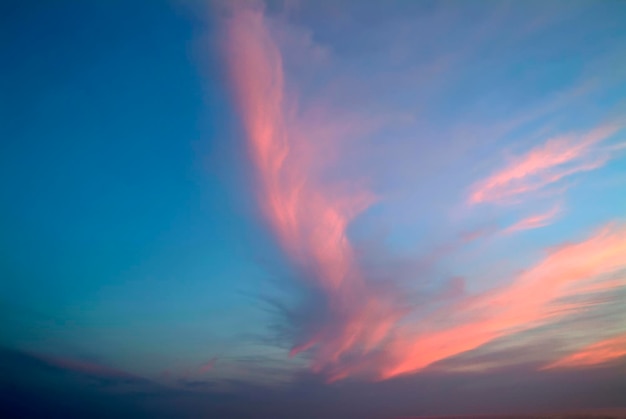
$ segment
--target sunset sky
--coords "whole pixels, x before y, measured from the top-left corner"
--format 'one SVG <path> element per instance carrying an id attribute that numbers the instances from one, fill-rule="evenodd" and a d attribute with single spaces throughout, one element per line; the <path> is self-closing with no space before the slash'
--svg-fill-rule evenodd
<path id="1" fill-rule="evenodd" d="M 9 1 L 0 6 L 0 87 L 0 216 L 0 365 L 4 409 L 41 414 L 49 408 L 65 415 L 97 411 L 104 415 L 203 417 L 396 417 L 404 415 L 518 412 L 626 406 L 626 1 L 421 1 L 329 0 L 84 2 L 65 0 L 56 2 Z"/>

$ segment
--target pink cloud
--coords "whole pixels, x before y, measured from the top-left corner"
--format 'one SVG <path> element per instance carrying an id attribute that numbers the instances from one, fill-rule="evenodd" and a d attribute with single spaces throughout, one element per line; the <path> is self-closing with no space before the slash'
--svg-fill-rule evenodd
<path id="1" fill-rule="evenodd" d="M 598 128 L 583 136 L 569 136 L 550 139 L 544 144 L 534 148 L 525 154 L 513 160 L 505 167 L 497 171 L 487 178 L 475 184 L 468 199 L 471 204 L 487 202 L 504 202 L 517 198 L 521 195 L 541 189 L 566 177 L 580 172 L 593 170 L 603 166 L 608 160 L 610 156 L 606 153 L 601 153 L 593 147 L 598 143 L 609 138 L 621 130 L 621 126 L 615 125 L 606 125 Z"/>
<path id="2" fill-rule="evenodd" d="M 373 202 L 373 194 L 353 183 L 331 187 L 321 180 L 331 162 L 341 162 L 341 147 L 332 130 L 346 133 L 344 125 L 323 120 L 330 112 L 315 110 L 316 129 L 310 129 L 310 115 L 297 106 L 297 97 L 284 71 L 284 57 L 261 7 L 235 7 L 225 26 L 225 49 L 233 94 L 244 127 L 248 150 L 258 186 L 258 199 L 264 215 L 286 255 L 299 267 L 303 277 L 324 296 L 324 303 L 314 324 L 295 339 L 291 356 L 308 351 L 311 369 L 335 380 L 359 374 L 385 379 L 422 370 L 436 362 L 477 348 L 498 338 L 549 322 L 581 309 L 581 304 L 561 303 L 564 298 L 578 295 L 591 282 L 626 265 L 626 229 L 606 228 L 583 242 L 565 245 L 553 251 L 537 264 L 514 278 L 509 285 L 474 296 L 461 295 L 425 317 L 414 318 L 415 309 L 402 303 L 398 292 L 367 280 L 346 230 L 353 219 Z M 609 157 L 595 152 L 594 145 L 619 131 L 617 126 L 605 126 L 582 137 L 567 137 L 554 139 L 520 157 L 476 186 L 470 199 L 472 203 L 501 201 L 542 188 L 572 174 L 602 166 Z M 514 230 L 536 228 L 547 223 L 558 214 L 558 209 L 531 217 L 516 224 Z M 484 233 L 475 233 L 461 239 L 469 242 Z"/>
<path id="3" fill-rule="evenodd" d="M 372 193 L 354 187 L 327 187 L 319 181 L 317 169 L 327 164 L 325 155 L 333 155 L 337 152 L 329 148 L 328 136 L 314 137 L 317 131 L 303 129 L 296 108 L 286 97 L 295 97 L 287 93 L 282 56 L 261 8 L 237 8 L 226 26 L 226 50 L 234 94 L 246 132 L 249 152 L 258 178 L 259 189 L 258 198 L 267 219 L 285 252 L 322 291 L 328 301 L 329 320 L 292 348 L 291 354 L 295 355 L 302 351 L 312 350 L 312 368 L 317 371 L 326 370 L 329 365 L 338 364 L 345 354 L 353 351 L 369 352 L 384 339 L 400 314 L 399 309 L 390 302 L 382 290 L 374 290 L 364 279 L 355 259 L 355 253 L 346 233 L 350 221 L 373 201 Z M 319 127 L 332 127 L 332 124 L 320 124 Z"/>
<path id="4" fill-rule="evenodd" d="M 584 347 L 573 353 L 548 365 L 543 369 L 566 368 L 585 367 L 608 363 L 619 358 L 626 356 L 626 334 L 618 336 L 600 341 Z"/>
<path id="5" fill-rule="evenodd" d="M 564 245 L 554 250 L 535 265 L 519 275 L 509 285 L 474 296 L 469 296 L 450 306 L 445 306 L 427 317 L 411 322 L 405 320 L 394 324 L 387 340 L 383 342 L 375 355 L 361 358 L 339 366 L 334 375 L 340 378 L 351 375 L 364 373 L 377 375 L 381 380 L 422 370 L 438 362 L 478 348 L 497 339 L 558 320 L 566 316 L 582 312 L 588 308 L 587 301 L 569 302 L 572 297 L 583 297 L 591 291 L 600 292 L 610 292 L 621 288 L 624 284 L 611 278 L 610 274 L 626 267 L 626 228 L 620 228 L 610 225 L 583 241 Z"/>
<path id="6" fill-rule="evenodd" d="M 209 372 L 213 370 L 217 361 L 217 357 L 213 357 L 199 368 L 199 373 L 203 374 Z"/>
<path id="7" fill-rule="evenodd" d="M 382 377 L 387 378 L 420 370 L 438 361 L 479 347 L 497 338 L 537 326 L 554 320 L 566 312 L 570 314 L 585 308 L 585 303 L 563 303 L 558 300 L 582 294 L 588 283 L 602 281 L 602 276 L 626 267 L 626 229 L 607 226 L 585 241 L 565 245 L 549 254 L 546 258 L 520 275 L 509 285 L 466 300 L 454 307 L 445 309 L 422 325 L 424 331 L 414 334 L 407 330 L 398 331 L 398 338 L 389 345 L 390 358 L 382 371 Z M 614 288 L 606 287 L 604 291 L 615 289 L 622 284 L 609 282 Z"/>
<path id="8" fill-rule="evenodd" d="M 561 212 L 561 208 L 558 206 L 556 206 L 546 212 L 538 214 L 532 215 L 523 219 L 522 219 L 505 229 L 503 233 L 511 233 L 526 230 L 539 228 L 544 227 L 551 224 L 558 216 Z"/>

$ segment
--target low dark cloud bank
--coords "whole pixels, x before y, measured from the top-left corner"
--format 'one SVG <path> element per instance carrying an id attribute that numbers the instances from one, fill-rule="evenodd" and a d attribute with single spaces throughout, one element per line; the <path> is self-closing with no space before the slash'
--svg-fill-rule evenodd
<path id="1" fill-rule="evenodd" d="M 105 418 L 111 417 L 218 418 L 389 418 L 424 415 L 497 414 L 513 414 L 596 408 L 617 408 L 626 406 L 626 378 L 623 367 L 580 371 L 530 373 L 519 368 L 489 373 L 444 374 L 439 372 L 429 372 L 377 383 L 368 383 L 348 381 L 327 385 L 318 377 L 305 373 L 295 376 L 289 384 L 273 387 L 233 381 L 226 384 L 197 381 L 183 382 L 168 386 L 103 367 L 88 368 L 79 362 L 60 361 L 5 348 L 0 351 L 0 372 L 1 416 L 9 418 L 71 418 L 76 417 Z"/>

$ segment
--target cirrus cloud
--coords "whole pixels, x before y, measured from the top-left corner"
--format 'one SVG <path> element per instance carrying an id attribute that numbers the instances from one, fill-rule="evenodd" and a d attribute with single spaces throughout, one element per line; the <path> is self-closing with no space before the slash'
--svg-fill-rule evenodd
<path id="1" fill-rule="evenodd" d="M 474 185 L 469 198 L 470 204 L 487 203 L 504 203 L 518 200 L 526 194 L 537 191 L 576 173 L 593 170 L 603 166 L 610 159 L 610 155 L 595 147 L 598 143 L 607 140 L 620 131 L 622 127 L 616 124 L 609 124 L 595 129 L 583 135 L 572 135 L 550 139 L 545 144 L 535 147 L 526 153 L 512 160 L 504 167 Z"/>

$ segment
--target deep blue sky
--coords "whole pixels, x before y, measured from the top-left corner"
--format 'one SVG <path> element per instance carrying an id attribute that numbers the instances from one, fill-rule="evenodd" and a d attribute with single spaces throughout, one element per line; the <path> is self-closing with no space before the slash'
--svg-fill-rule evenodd
<path id="1" fill-rule="evenodd" d="M 249 303 L 244 294 L 252 276 L 258 275 L 255 261 L 240 256 L 248 246 L 242 207 L 234 208 L 236 195 L 228 185 L 237 182 L 236 175 L 224 174 L 233 157 L 223 143 L 231 117 L 223 87 L 204 76 L 217 70 L 213 55 L 200 56 L 199 46 L 210 29 L 199 24 L 206 20 L 192 15 L 186 8 L 161 2 L 66 2 L 29 4 L 18 2 L 4 6 L 2 57 L 2 196 L 2 280 L 3 344 L 25 349 L 80 356 L 114 357 L 117 362 L 154 373 L 157 364 L 192 368 L 224 350 L 219 342 L 246 331 L 256 319 L 246 314 Z M 142 354 L 155 345 L 161 348 L 147 366 Z"/>

